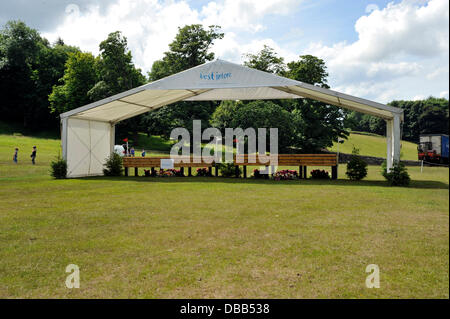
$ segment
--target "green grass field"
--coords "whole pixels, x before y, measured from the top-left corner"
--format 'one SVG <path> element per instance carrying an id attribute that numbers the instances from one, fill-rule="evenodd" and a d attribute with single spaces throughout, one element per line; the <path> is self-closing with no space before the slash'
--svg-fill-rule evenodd
<path id="1" fill-rule="evenodd" d="M 361 155 L 381 157 L 386 157 L 387 150 L 386 141 L 385 137 L 372 134 L 362 133 L 355 132 L 350 134 L 347 140 L 343 143 L 339 145 L 339 151 L 343 153 L 351 154 L 354 146 L 359 148 Z M 401 156 L 401 160 L 418 160 L 417 151 L 417 145 L 413 143 L 405 141 L 402 141 Z M 337 143 L 334 143 L 333 147 L 329 149 L 335 153 L 337 150 Z"/>
<path id="2" fill-rule="evenodd" d="M 52 180 L 49 175 L 49 161 L 59 152 L 59 141 L 0 134 L 0 298 L 267 298 L 449 298 L 449 169 L 445 168 L 409 168 L 413 182 L 409 188 L 389 188 L 379 173 L 380 168 L 371 166 L 366 180 L 354 183 L 345 178 L 345 166 L 340 165 L 338 181 L 319 181 L 307 180 L 283 182 L 218 178 L 155 178 L 135 177 Z M 67 289 L 65 268 L 69 263 L 80 266 L 81 289 Z M 380 269 L 380 289 L 365 288 L 366 267 L 376 263 Z M 37 165 L 32 166 L 29 157 L 33 144 L 38 147 Z M 13 148 L 20 147 L 18 165 L 12 163 Z"/>

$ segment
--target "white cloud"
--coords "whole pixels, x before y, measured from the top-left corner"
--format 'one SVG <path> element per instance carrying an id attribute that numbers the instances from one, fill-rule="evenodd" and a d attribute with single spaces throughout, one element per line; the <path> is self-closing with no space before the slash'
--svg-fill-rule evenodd
<path id="1" fill-rule="evenodd" d="M 279 15 L 288 15 L 296 8 L 301 1 L 297 0 L 278 0 L 272 1 L 250 0 L 226 0 L 219 2 L 210 2 L 202 8 L 201 13 L 203 21 L 206 25 L 212 25 L 210 24 L 221 25 L 224 29 L 231 30 L 237 30 L 255 32 L 265 29 L 265 26 L 262 25 L 262 18 L 268 14 Z"/>
<path id="2" fill-rule="evenodd" d="M 439 88 L 448 87 L 448 72 L 449 4 L 448 0 L 432 0 L 427 2 L 414 0 L 404 0 L 397 4 L 389 3 L 385 9 L 371 10 L 369 14 L 358 19 L 355 24 L 355 30 L 358 34 L 358 40 L 352 43 L 342 42 L 330 46 L 326 46 L 320 43 L 312 43 L 306 51 L 324 59 L 329 67 L 331 85 L 336 85 L 347 93 L 356 92 L 365 93 L 364 97 L 376 99 L 381 102 L 388 102 L 391 97 L 407 99 L 422 95 L 438 94 Z M 373 84 L 387 81 L 386 88 Z M 428 93 L 417 93 L 428 89 Z M 424 83 L 424 79 L 431 80 Z"/>
<path id="3" fill-rule="evenodd" d="M 200 22 L 197 11 L 191 9 L 185 1 L 168 1 L 161 3 L 156 0 L 140 0 L 134 1 L 118 0 L 102 12 L 99 6 L 91 6 L 86 10 L 68 14 L 63 23 L 52 32 L 43 35 L 51 40 L 55 40 L 60 35 L 66 42 L 78 46 L 84 50 L 98 54 L 98 44 L 105 39 L 110 32 L 120 30 L 126 36 L 136 64 L 145 70 L 149 70 L 153 62 L 161 57 L 163 52 L 168 49 L 167 45 L 176 35 L 178 26 Z"/>
<path id="4" fill-rule="evenodd" d="M 240 44 L 244 42 L 235 35 L 239 33 L 257 32 L 263 30 L 262 19 L 267 15 L 285 15 L 291 12 L 302 1 L 298 0 L 275 0 L 262 2 L 258 0 L 229 0 L 210 2 L 199 10 L 191 8 L 186 0 L 166 0 L 162 2 L 157 0 L 137 0 L 133 1 L 117 0 L 104 10 L 100 10 L 100 6 L 92 5 L 86 11 L 80 10 L 75 6 L 67 6 L 67 15 L 63 23 L 52 32 L 42 34 L 52 42 L 61 36 L 66 43 L 76 45 L 84 50 L 98 54 L 98 46 L 111 31 L 120 30 L 128 39 L 128 43 L 133 55 L 136 65 L 146 71 L 150 70 L 154 61 L 161 58 L 164 52 L 168 50 L 168 45 L 174 38 L 178 30 L 177 28 L 188 24 L 199 23 L 205 26 L 213 25 L 220 25 L 226 33 L 225 39 L 218 41 L 214 50 L 220 57 L 229 59 L 236 62 L 240 62 L 242 54 L 255 47 L 263 47 L 259 44 L 264 40 L 255 40 L 250 43 Z M 274 47 L 280 48 L 269 38 L 266 43 L 272 43 Z"/>
<path id="5" fill-rule="evenodd" d="M 300 54 L 312 54 L 323 58 L 327 64 L 330 75 L 330 85 L 336 90 L 382 102 L 388 102 L 394 99 L 410 99 L 417 96 L 448 95 L 449 0 L 404 0 L 399 3 L 390 3 L 384 8 L 367 5 L 367 13 L 355 22 L 355 29 L 359 39 L 351 43 L 345 41 L 329 45 L 318 42 L 310 43 L 307 49 L 302 52 L 293 52 L 290 43 L 298 42 L 303 30 L 296 25 L 292 25 L 291 31 L 279 38 L 268 37 L 265 32 L 270 30 L 264 18 L 276 15 L 281 19 L 293 14 L 304 0 L 222 0 L 210 1 L 198 9 L 193 8 L 188 0 L 116 0 L 107 6 L 92 5 L 67 12 L 64 22 L 53 31 L 42 34 L 53 42 L 59 35 L 66 43 L 77 45 L 84 50 L 98 54 L 98 45 L 113 31 L 120 30 L 127 37 L 136 65 L 146 71 L 150 70 L 154 61 L 161 58 L 180 27 L 187 24 L 220 25 L 225 35 L 224 39 L 216 41 L 213 50 L 219 58 L 239 63 L 243 61 L 243 53 L 255 53 L 262 49 L 264 44 L 269 45 L 288 62 L 297 59 Z"/>
<path id="6" fill-rule="evenodd" d="M 379 10 L 379 9 L 378 5 L 374 4 L 370 4 L 366 6 L 365 12 L 367 13 L 371 13 L 372 11 Z"/>

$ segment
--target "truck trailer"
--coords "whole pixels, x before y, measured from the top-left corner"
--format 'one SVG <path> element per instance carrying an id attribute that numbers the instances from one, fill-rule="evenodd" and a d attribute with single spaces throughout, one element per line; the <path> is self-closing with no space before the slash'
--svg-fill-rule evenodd
<path id="1" fill-rule="evenodd" d="M 420 134 L 420 139 L 418 147 L 418 159 L 428 162 L 435 163 L 442 163 L 449 164 L 449 136 L 444 134 Z"/>

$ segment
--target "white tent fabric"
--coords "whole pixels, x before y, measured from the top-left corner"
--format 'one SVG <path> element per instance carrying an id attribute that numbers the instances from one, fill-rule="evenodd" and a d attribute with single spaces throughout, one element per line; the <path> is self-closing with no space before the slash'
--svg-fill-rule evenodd
<path id="1" fill-rule="evenodd" d="M 400 154 L 400 124 L 403 119 L 403 113 L 401 109 L 359 98 L 257 70 L 221 60 L 215 60 L 162 79 L 61 114 L 63 155 L 68 163 L 68 177 L 96 175 L 102 174 L 101 162 L 109 155 L 114 146 L 114 125 L 121 121 L 159 108 L 166 105 L 180 101 L 235 100 L 286 99 L 299 98 L 310 98 L 324 102 L 328 104 L 376 116 L 385 119 L 387 123 L 388 150 L 387 162 L 390 169 L 394 160 L 399 160 Z"/>

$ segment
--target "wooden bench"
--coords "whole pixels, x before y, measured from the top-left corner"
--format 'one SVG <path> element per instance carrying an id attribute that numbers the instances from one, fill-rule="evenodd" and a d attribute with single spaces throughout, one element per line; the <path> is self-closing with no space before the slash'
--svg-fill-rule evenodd
<path id="1" fill-rule="evenodd" d="M 156 168 L 161 168 L 161 159 L 170 159 L 170 156 L 166 156 L 162 157 L 123 157 L 123 164 L 125 171 L 125 176 L 128 176 L 128 169 L 134 167 L 135 171 L 135 176 L 138 176 L 138 168 L 151 168 L 153 174 Z M 200 162 L 195 164 L 192 157 L 180 156 L 174 162 L 174 167 L 179 167 L 184 175 L 184 168 L 187 167 L 188 169 L 188 176 L 192 176 L 192 167 L 209 167 L 209 173 L 212 174 L 212 167 L 214 166 L 213 157 L 199 158 Z M 216 168 L 216 176 L 218 176 L 218 172 Z"/>
<path id="2" fill-rule="evenodd" d="M 278 162 L 278 166 L 299 166 L 299 178 L 307 178 L 307 166 L 331 166 L 332 170 L 332 179 L 337 179 L 337 154 L 278 154 L 271 157 L 277 156 Z M 128 176 L 128 169 L 133 166 L 135 170 L 135 176 L 138 176 L 138 168 L 143 167 L 151 168 L 153 175 L 155 167 L 160 168 L 162 159 L 170 159 L 169 155 L 164 157 L 123 157 L 123 165 L 125 169 L 125 176 Z M 212 176 L 212 167 L 214 166 L 213 157 L 201 158 L 199 163 L 194 163 L 193 157 L 180 157 L 174 163 L 174 167 L 179 167 L 184 175 L 184 168 L 188 167 L 188 176 L 192 176 L 192 167 L 209 167 L 209 172 Z M 244 166 L 244 172 L 243 177 L 246 178 L 247 174 L 246 170 L 247 166 L 269 166 L 270 162 L 265 162 L 257 156 L 245 154 L 246 155 L 236 155 L 234 158 L 234 164 L 236 167 L 236 174 L 238 177 L 238 172 L 239 166 Z M 215 175 L 218 176 L 218 170 L 216 167 L 215 171 Z"/>
<path id="3" fill-rule="evenodd" d="M 278 166 L 299 166 L 299 178 L 307 178 L 307 166 L 331 166 L 332 175 L 332 179 L 337 179 L 337 154 L 278 154 Z M 244 178 L 246 178 L 246 166 L 264 166 L 268 167 L 270 163 L 264 162 L 264 158 L 260 160 L 257 156 L 245 154 L 246 155 L 236 155 L 235 160 L 235 165 L 237 166 L 241 165 L 244 166 Z"/>

